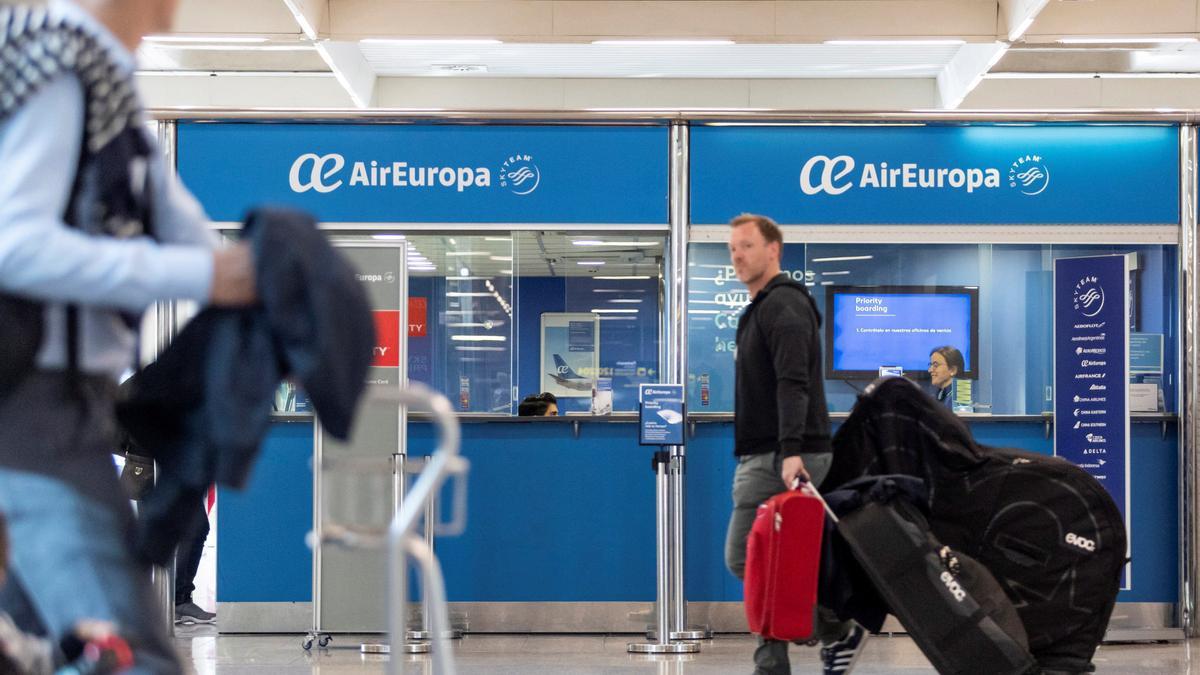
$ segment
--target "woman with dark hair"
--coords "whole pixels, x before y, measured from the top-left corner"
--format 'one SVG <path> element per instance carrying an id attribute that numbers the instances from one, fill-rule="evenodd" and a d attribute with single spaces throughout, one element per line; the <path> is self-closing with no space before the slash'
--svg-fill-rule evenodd
<path id="1" fill-rule="evenodd" d="M 960 351 L 952 346 L 947 345 L 934 348 L 930 354 L 928 368 L 937 399 L 942 402 L 945 407 L 953 409 L 952 387 L 953 379 L 965 371 L 964 359 Z"/>
<path id="2" fill-rule="evenodd" d="M 526 396 L 520 403 L 518 407 L 518 416 L 534 416 L 538 417 L 547 416 L 557 416 L 558 412 L 557 399 L 554 394 L 547 392 Z"/>

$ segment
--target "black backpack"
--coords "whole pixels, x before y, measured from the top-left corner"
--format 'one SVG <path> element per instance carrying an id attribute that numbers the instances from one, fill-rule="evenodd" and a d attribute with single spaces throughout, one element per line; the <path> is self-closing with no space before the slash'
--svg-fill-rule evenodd
<path id="1" fill-rule="evenodd" d="M 1127 559 L 1127 537 L 1119 508 L 1102 485 L 1083 469 L 1064 459 L 1024 451 L 983 447 L 987 460 L 982 466 L 943 482 L 932 511 L 931 527 L 942 541 L 966 552 L 988 567 L 1012 600 L 1027 630 L 1030 649 L 1044 668 L 1072 672 L 1090 672 L 1090 661 L 1105 632 L 1118 595 L 1121 573 Z"/>
<path id="2" fill-rule="evenodd" d="M 885 378 L 869 386 L 833 438 L 834 460 L 826 481 L 827 491 L 861 476 L 904 474 L 925 480 L 929 490 L 928 510 L 932 533 L 944 543 L 968 554 L 989 568 L 1016 607 L 1027 631 L 1030 649 L 1043 668 L 1065 672 L 1091 672 L 1090 661 L 1105 632 L 1119 589 L 1119 577 L 1127 556 L 1127 540 L 1121 515 L 1108 492 L 1086 471 L 1062 459 L 1016 450 L 993 448 L 976 443 L 965 424 L 937 401 L 904 378 Z"/>

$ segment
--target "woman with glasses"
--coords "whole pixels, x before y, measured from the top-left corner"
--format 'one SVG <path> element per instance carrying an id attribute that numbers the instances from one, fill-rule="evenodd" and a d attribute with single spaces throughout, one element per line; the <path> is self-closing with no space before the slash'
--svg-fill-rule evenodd
<path id="1" fill-rule="evenodd" d="M 947 408 L 953 409 L 953 379 L 965 370 L 965 365 L 963 357 L 960 351 L 952 346 L 947 345 L 934 348 L 930 354 L 928 368 L 937 399 Z"/>

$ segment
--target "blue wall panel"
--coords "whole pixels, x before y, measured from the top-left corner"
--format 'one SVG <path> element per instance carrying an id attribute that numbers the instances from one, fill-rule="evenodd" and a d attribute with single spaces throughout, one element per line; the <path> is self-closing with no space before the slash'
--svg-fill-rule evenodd
<path id="1" fill-rule="evenodd" d="M 463 453 L 471 462 L 467 531 L 460 537 L 439 540 L 438 547 L 451 601 L 651 601 L 655 594 L 654 485 L 649 449 L 637 446 L 633 423 L 583 423 L 580 438 L 574 439 L 570 425 L 558 423 L 463 424 Z M 311 599 L 311 557 L 302 540 L 311 527 L 311 424 L 276 424 L 245 493 L 221 490 L 218 535 L 218 601 L 223 602 L 281 602 Z M 1164 439 L 1157 423 L 1132 424 L 1132 590 L 1120 593 L 1120 602 L 1175 602 L 1178 596 L 1177 439 L 1173 424 Z M 731 423 L 698 424 L 696 436 L 689 439 L 686 538 L 686 594 L 691 601 L 737 601 L 742 587 L 725 569 L 723 557 L 725 530 L 731 507 L 730 489 L 734 467 Z M 1051 453 L 1042 423 L 973 423 L 972 430 L 981 443 Z M 410 449 L 415 457 L 433 449 L 433 428 L 425 422 L 410 423 Z"/>

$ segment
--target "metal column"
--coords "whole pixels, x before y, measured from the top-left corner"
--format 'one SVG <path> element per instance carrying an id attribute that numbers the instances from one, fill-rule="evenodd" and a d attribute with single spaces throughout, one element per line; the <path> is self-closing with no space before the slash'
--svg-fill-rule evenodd
<path id="1" fill-rule="evenodd" d="M 689 152 L 690 126 L 679 122 L 671 128 L 670 185 L 670 222 L 667 288 L 664 316 L 667 320 L 664 337 L 667 344 L 666 383 L 687 385 L 688 327 L 687 323 L 688 231 L 690 216 L 689 169 Z M 669 483 L 670 619 L 670 640 L 694 640 L 711 638 L 711 631 L 706 627 L 689 626 L 684 585 L 684 563 L 685 545 L 684 534 L 686 451 L 685 446 L 672 446 L 670 450 Z M 685 434 L 687 427 L 685 404 Z"/>
<path id="2" fill-rule="evenodd" d="M 1195 450 L 1200 419 L 1197 362 L 1197 295 L 1196 274 L 1200 261 L 1197 257 L 1197 213 L 1196 192 L 1197 169 L 1196 126 L 1185 125 L 1180 127 L 1180 186 L 1181 248 L 1179 256 L 1181 297 L 1180 306 L 1182 339 L 1179 346 L 1182 401 L 1180 420 L 1180 457 L 1181 477 L 1180 494 L 1181 600 L 1179 618 L 1188 638 L 1200 635 L 1200 625 L 1196 613 L 1200 597 L 1197 586 L 1200 581 L 1200 519 L 1195 512 L 1196 499 L 1200 492 L 1200 477 Z"/>

